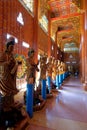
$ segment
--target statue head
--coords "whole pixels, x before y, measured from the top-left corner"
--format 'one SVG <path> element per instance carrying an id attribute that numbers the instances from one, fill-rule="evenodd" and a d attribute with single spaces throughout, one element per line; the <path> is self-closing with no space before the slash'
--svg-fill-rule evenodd
<path id="1" fill-rule="evenodd" d="M 52 56 L 48 57 L 48 62 L 51 63 L 52 61 L 52 57 L 50 57 Z"/>
<path id="2" fill-rule="evenodd" d="M 43 60 L 46 64 L 47 58 L 48 57 L 44 55 L 43 58 Z"/>
<path id="3" fill-rule="evenodd" d="M 6 50 L 4 51 L 8 52 L 12 52 L 13 51 L 13 47 L 15 44 L 15 39 L 12 37 L 11 37 L 7 40 L 6 45 Z"/>
<path id="4" fill-rule="evenodd" d="M 34 55 L 35 52 L 33 48 L 29 48 L 28 54 L 28 58 L 29 57 L 35 56 Z"/>

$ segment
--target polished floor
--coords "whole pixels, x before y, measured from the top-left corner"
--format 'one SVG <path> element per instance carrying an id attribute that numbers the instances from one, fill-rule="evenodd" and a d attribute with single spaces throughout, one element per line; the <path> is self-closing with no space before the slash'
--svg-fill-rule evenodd
<path id="1" fill-rule="evenodd" d="M 84 89 L 81 83 L 80 84 L 80 79 L 76 77 L 72 77 L 72 76 L 68 78 L 67 78 L 64 82 L 62 86 L 61 90 L 57 90 L 60 92 L 54 92 L 53 94 L 53 98 L 47 100 L 45 107 L 40 111 L 36 112 L 34 112 L 33 117 L 30 121 L 29 120 L 30 124 L 27 128 L 26 130 L 87 130 L 87 93 Z"/>

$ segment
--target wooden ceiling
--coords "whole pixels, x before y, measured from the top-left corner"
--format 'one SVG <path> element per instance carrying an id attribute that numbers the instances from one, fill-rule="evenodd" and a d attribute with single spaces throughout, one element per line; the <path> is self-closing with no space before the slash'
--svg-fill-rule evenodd
<path id="1" fill-rule="evenodd" d="M 69 18 L 56 21 L 52 21 L 51 26 L 51 38 L 52 36 L 55 40 L 56 39 L 57 44 L 61 47 L 62 46 L 63 48 L 63 45 L 61 45 L 67 42 L 70 43 L 70 40 L 72 43 L 72 41 L 76 43 L 79 48 L 80 38 L 80 31 L 81 33 L 80 28 L 80 16 L 76 16 L 74 17 L 69 17 Z"/>
<path id="2" fill-rule="evenodd" d="M 71 53 L 72 52 L 73 56 L 76 53 L 76 56 L 77 54 L 77 49 L 76 52 L 74 48 L 76 48 L 77 47 L 79 51 L 80 42 L 81 32 L 81 14 L 82 16 L 81 7 L 81 0 L 40 0 L 40 14 L 39 16 L 43 15 L 43 14 L 47 16 L 48 18 L 48 9 L 50 13 L 51 30 L 51 37 L 64 52 L 64 47 L 67 51 L 65 51 L 69 54 L 67 55 L 71 55 L 68 53 Z M 75 46 L 71 49 L 71 52 L 69 51 L 67 50 L 70 50 L 69 48 L 72 48 L 72 44 L 73 42 Z M 67 47 L 66 45 L 67 43 Z M 74 51 L 72 51 L 73 49 Z"/>

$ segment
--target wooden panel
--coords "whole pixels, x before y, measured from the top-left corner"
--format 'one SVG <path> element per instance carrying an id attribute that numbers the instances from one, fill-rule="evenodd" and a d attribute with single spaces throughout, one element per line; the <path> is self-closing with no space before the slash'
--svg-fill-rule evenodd
<path id="1" fill-rule="evenodd" d="M 2 1 L 0 0 L 0 42 L 1 40 L 2 38 L 2 43 L 1 41 L 0 44 L 4 45 L 5 43 L 6 41 L 6 34 L 8 33 L 16 37 L 16 39 L 17 37 L 19 42 L 16 46 L 15 49 L 15 53 L 22 53 L 26 55 L 27 51 L 26 52 L 22 51 L 22 41 L 24 41 L 30 44 L 31 46 L 33 43 L 33 18 L 21 4 L 18 0 L 6 0 Z M 17 22 L 17 17 L 19 13 L 20 12 L 21 12 L 23 16 L 24 24 L 24 26 L 20 25 L 21 24 Z M 1 47 L 0 45 L 0 49 L 1 51 Z M 4 48 L 4 47 L 3 45 L 3 50 Z M 3 33 L 2 31 L 3 29 Z"/>
<path id="2" fill-rule="evenodd" d="M 43 51 L 47 53 L 48 49 L 48 37 L 46 33 L 38 26 L 38 48 Z"/>

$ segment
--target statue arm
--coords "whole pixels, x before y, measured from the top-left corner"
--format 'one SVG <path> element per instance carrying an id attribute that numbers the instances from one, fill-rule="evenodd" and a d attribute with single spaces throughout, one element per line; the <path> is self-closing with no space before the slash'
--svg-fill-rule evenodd
<path id="1" fill-rule="evenodd" d="M 18 64 L 17 62 L 13 68 L 12 67 L 11 74 L 13 74 L 17 71 L 18 65 Z"/>

